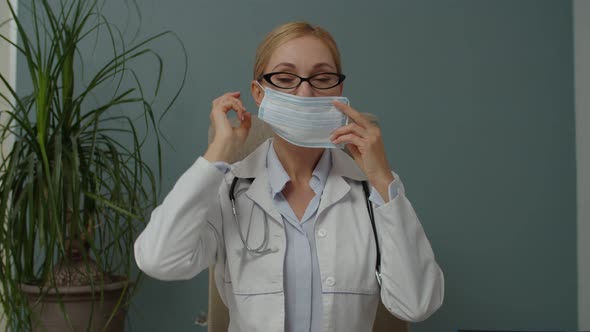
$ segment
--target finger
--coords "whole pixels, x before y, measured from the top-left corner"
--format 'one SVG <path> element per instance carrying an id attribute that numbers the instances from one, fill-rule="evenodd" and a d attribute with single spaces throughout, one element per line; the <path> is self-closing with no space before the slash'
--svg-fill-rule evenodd
<path id="1" fill-rule="evenodd" d="M 220 96 L 213 100 L 213 105 L 216 105 L 228 99 L 236 99 L 240 101 L 241 102 L 240 96 L 241 98 L 241 92 L 237 91 L 234 92 L 228 92 Z"/>
<path id="2" fill-rule="evenodd" d="M 361 154 L 357 146 L 356 146 L 352 144 L 347 144 L 345 147 L 350 153 L 352 155 L 353 159 L 358 160 L 361 156 Z"/>
<path id="3" fill-rule="evenodd" d="M 235 91 L 233 92 L 228 92 L 223 95 L 224 96 L 229 96 L 239 98 L 241 94 L 241 92 L 239 91 Z"/>
<path id="4" fill-rule="evenodd" d="M 333 101 L 333 105 L 348 116 L 355 122 L 359 124 L 364 127 L 366 127 L 371 124 L 370 123 L 362 114 L 351 107 L 351 106 L 341 102 L 337 101 Z"/>
<path id="5" fill-rule="evenodd" d="M 221 97 L 216 100 L 218 105 L 225 105 L 229 103 L 231 103 L 240 106 L 235 110 L 237 111 L 241 109 L 245 111 L 245 108 L 239 96 L 239 91 L 237 96 L 229 94 L 227 94 Z"/>
<path id="6" fill-rule="evenodd" d="M 224 98 L 218 101 L 216 105 L 215 104 L 215 108 L 226 114 L 230 111 L 233 110 L 237 113 L 240 120 L 243 120 L 243 115 L 246 111 L 246 109 L 240 99 L 239 99 L 232 97 L 227 97 L 229 98 Z"/>
<path id="7" fill-rule="evenodd" d="M 364 140 L 360 137 L 354 134 L 346 134 L 338 137 L 333 140 L 332 139 L 332 143 L 337 144 L 346 143 L 344 144 L 349 144 L 351 143 L 355 145 L 360 148 L 361 147 L 365 145 Z"/>
<path id="8" fill-rule="evenodd" d="M 349 133 L 354 133 L 363 138 L 367 137 L 368 133 L 367 129 L 366 129 L 355 123 L 351 123 L 347 125 L 336 129 L 332 132 L 330 138 L 332 138 Z"/>
<path id="9" fill-rule="evenodd" d="M 247 111 L 240 98 L 233 98 L 232 101 L 238 105 L 238 108 L 236 109 L 234 108 L 237 114 L 239 119 L 242 121 L 244 121 L 244 117 L 247 112 Z"/>
<path id="10" fill-rule="evenodd" d="M 245 112 L 244 115 L 244 120 L 243 118 L 241 122 L 239 128 L 245 129 L 247 130 L 251 128 L 252 122 L 252 120 L 251 122 L 252 117 L 251 113 L 247 112 Z"/>
<path id="11" fill-rule="evenodd" d="M 225 100 L 229 98 L 238 98 L 239 100 L 241 93 L 238 91 L 234 92 L 228 92 L 214 99 L 212 103 L 214 107 L 216 105 L 217 105 Z"/>
<path id="12" fill-rule="evenodd" d="M 233 129 L 237 136 L 243 141 L 247 138 L 249 131 L 251 127 L 251 114 L 249 113 L 245 113 L 244 116 L 244 120 L 242 120 L 239 127 Z"/>

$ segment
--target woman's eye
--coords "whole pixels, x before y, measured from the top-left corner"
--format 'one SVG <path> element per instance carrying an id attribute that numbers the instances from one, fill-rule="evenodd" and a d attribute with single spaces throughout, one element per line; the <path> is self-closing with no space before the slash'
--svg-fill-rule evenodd
<path id="1" fill-rule="evenodd" d="M 279 76 L 278 81 L 284 83 L 289 83 L 294 81 L 295 80 L 291 77 L 280 77 Z"/>
<path id="2" fill-rule="evenodd" d="M 324 74 L 326 75 L 319 75 L 312 78 L 313 82 L 317 83 L 315 84 L 325 85 L 329 85 L 333 84 L 338 81 L 338 77 L 334 75 L 328 74 Z"/>
<path id="3" fill-rule="evenodd" d="M 297 80 L 295 76 L 287 74 L 278 74 L 280 75 L 275 75 L 272 77 L 272 81 L 276 84 L 281 85 L 288 85 L 295 84 Z"/>
<path id="4" fill-rule="evenodd" d="M 321 74 L 314 76 L 313 75 L 313 79 L 321 81 L 325 81 L 332 80 L 337 76 L 331 74 L 325 73 L 327 74 Z"/>

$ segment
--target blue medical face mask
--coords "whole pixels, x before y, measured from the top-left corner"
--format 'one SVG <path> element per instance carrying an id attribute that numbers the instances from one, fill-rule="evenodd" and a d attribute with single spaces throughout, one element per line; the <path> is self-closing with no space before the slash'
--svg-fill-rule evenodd
<path id="1" fill-rule="evenodd" d="M 258 117 L 270 125 L 275 133 L 292 144 L 304 147 L 319 148 L 343 148 L 344 144 L 334 145 L 329 138 L 333 130 L 348 124 L 348 116 L 343 113 L 331 103 L 335 100 L 349 105 L 349 100 L 345 97 L 332 96 L 328 97 L 300 97 L 260 86 L 264 89 L 265 94 L 258 111 Z"/>

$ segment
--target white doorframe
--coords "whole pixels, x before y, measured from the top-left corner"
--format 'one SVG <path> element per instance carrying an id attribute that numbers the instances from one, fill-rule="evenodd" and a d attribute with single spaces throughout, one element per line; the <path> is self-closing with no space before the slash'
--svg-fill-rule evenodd
<path id="1" fill-rule="evenodd" d="M 3 40 L 0 40 L 0 71 L 7 79 L 12 87 L 16 88 L 16 49 Z M 4 36 L 8 36 L 12 41 L 16 41 L 16 28 L 14 24 L 10 22 L 0 27 L 0 31 Z M 0 0 L 0 23 L 10 19 L 10 12 L 6 0 Z M 13 137 L 5 137 L 1 143 L 0 158 L 6 155 L 12 146 L 13 141 Z M 6 95 L 9 95 L 8 90 L 4 84 L 0 82 L 0 92 Z M 2 99 L 0 99 L 0 112 L 8 107 L 7 103 Z M 16 11 L 17 4 L 17 0 L 9 0 Z M 0 113 L 0 123 L 3 123 L 4 117 L 2 113 Z"/>
<path id="2" fill-rule="evenodd" d="M 12 87 L 16 88 L 16 49 L 9 44 L 5 40 L 0 40 L 0 73 L 2 73 Z M 11 41 L 16 41 L 16 28 L 14 24 L 10 22 L 0 27 L 0 31 L 4 36 L 8 36 Z M 7 154 L 13 143 L 13 137 L 0 138 L 1 142 L 0 151 L 0 159 Z M 0 23 L 7 21 L 11 18 L 6 0 L 0 0 Z M 8 108 L 7 103 L 2 99 L 0 99 L 0 123 L 3 123 L 4 117 L 1 111 Z M 0 311 L 0 330 L 4 331 L 6 329 L 3 317 L 3 312 Z M 8 90 L 4 84 L 5 83 L 0 83 L 0 92 L 5 95 L 9 95 Z M 17 0 L 9 0 L 16 11 L 17 4 Z"/>
<path id="3" fill-rule="evenodd" d="M 573 9 L 574 59 L 575 91 L 575 110 L 577 185 L 577 251 L 578 273 L 578 330 L 585 331 L 590 330 L 590 1 L 580 0 L 573 0 Z"/>

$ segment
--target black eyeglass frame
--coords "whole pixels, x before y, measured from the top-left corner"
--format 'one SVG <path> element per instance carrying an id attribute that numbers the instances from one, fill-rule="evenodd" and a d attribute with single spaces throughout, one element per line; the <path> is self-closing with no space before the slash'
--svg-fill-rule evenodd
<path id="1" fill-rule="evenodd" d="M 341 84 L 345 79 L 346 75 L 338 73 L 330 72 L 324 72 L 312 75 L 306 78 L 297 75 L 293 73 L 287 72 L 273 72 L 265 74 L 259 76 L 258 81 L 263 79 L 270 84 L 280 89 L 288 90 L 297 88 L 304 82 L 308 82 L 313 89 L 324 90 L 331 89 Z M 271 77 L 278 74 L 286 74 L 291 75 L 300 79 L 299 83 L 295 86 L 286 88 L 277 85 L 272 82 Z M 335 75 L 339 77 L 338 81 L 335 85 L 328 87 L 323 88 L 321 87 L 317 87 L 310 81 L 315 77 L 322 75 L 327 75 L 325 74 Z"/>

